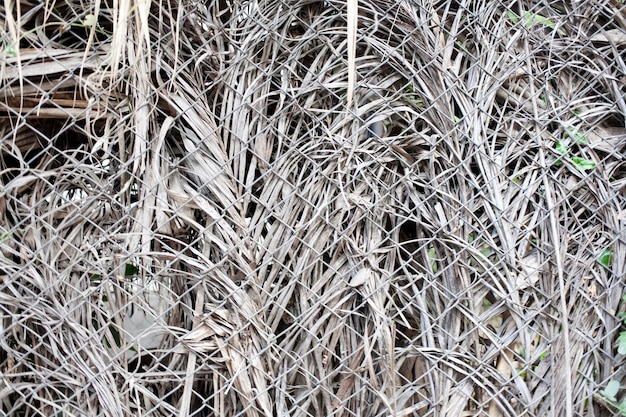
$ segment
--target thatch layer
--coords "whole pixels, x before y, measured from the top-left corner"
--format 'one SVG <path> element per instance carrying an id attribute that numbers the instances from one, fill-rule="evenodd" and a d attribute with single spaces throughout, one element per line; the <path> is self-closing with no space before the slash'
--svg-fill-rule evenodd
<path id="1" fill-rule="evenodd" d="M 345 2 L 270 0 L 261 2 L 56 2 L 3 5 L 0 117 L 0 227 L 2 412 L 8 415 L 260 415 L 583 416 L 605 415 L 614 404 L 600 393 L 610 379 L 623 380 L 623 360 L 616 350 L 626 254 L 624 52 L 626 33 L 623 5 L 617 1 L 572 3 L 359 1 L 354 86 L 348 106 L 347 6 Z"/>

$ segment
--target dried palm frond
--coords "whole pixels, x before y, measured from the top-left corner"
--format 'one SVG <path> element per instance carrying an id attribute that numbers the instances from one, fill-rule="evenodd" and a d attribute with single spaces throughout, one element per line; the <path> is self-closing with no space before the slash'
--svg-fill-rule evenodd
<path id="1" fill-rule="evenodd" d="M 101 2 L 82 4 L 71 1 L 0 5 L 3 18 L 0 78 L 0 263 L 2 410 L 6 414 L 171 415 L 488 415 L 492 416 L 603 415 L 611 401 L 599 394 L 609 379 L 624 379 L 615 345 L 624 275 L 624 155 L 626 142 L 622 52 L 626 22 L 620 2 L 484 2 L 329 1 Z"/>

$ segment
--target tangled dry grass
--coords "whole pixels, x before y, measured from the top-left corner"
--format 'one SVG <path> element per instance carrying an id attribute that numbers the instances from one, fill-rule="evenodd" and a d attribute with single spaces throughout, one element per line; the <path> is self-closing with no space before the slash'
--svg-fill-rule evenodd
<path id="1" fill-rule="evenodd" d="M 625 228 L 625 79 L 626 16 L 620 1 L 547 2 L 470 0 L 461 2 L 360 0 L 350 101 L 346 2 L 331 0 L 87 2 L 68 0 L 1 4 L 0 209 L 1 410 L 4 415 L 297 416 L 602 416 L 615 411 L 599 394 L 609 379 L 624 380 L 623 358 L 615 347 L 624 288 Z"/>

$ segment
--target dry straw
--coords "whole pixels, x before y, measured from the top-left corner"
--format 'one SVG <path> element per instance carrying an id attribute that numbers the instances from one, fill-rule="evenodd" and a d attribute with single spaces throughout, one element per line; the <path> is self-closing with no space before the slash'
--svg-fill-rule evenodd
<path id="1" fill-rule="evenodd" d="M 623 380 L 623 360 L 616 350 L 626 254 L 624 53 L 626 21 L 620 1 L 546 2 L 294 1 L 288 0 L 195 2 L 103 1 L 4 2 L 0 9 L 0 138 L 0 405 L 3 415 L 208 416 L 602 416 L 615 410 L 600 392 L 610 379 Z"/>

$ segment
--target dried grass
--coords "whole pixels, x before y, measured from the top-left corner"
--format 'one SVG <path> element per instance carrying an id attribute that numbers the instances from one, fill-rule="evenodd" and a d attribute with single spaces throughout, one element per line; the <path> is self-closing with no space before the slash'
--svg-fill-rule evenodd
<path id="1" fill-rule="evenodd" d="M 607 415 L 607 405 L 597 395 L 609 378 L 623 379 L 622 359 L 614 350 L 626 258 L 624 182 L 625 121 L 623 52 L 626 24 L 620 2 L 547 3 L 449 2 L 352 2 L 318 1 L 216 2 L 98 2 L 86 6 L 70 0 L 62 3 L 17 3 L 9 10 L 3 5 L 0 118 L 2 244 L 0 248 L 2 332 L 0 352 L 2 412 L 8 415 L 294 415 L 437 415 L 542 416 Z M 609 251 L 613 261 L 605 266 L 599 259 Z"/>

